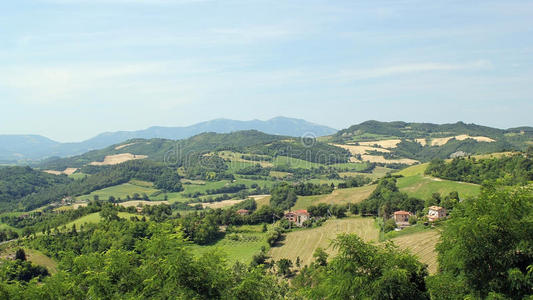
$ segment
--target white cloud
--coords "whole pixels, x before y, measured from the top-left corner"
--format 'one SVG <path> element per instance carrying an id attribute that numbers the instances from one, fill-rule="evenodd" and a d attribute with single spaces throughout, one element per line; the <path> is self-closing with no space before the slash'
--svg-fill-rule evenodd
<path id="1" fill-rule="evenodd" d="M 335 77 L 350 80 L 360 80 L 377 78 L 391 76 L 413 73 L 425 72 L 442 71 L 474 70 L 490 68 L 492 66 L 490 62 L 483 60 L 478 60 L 478 61 L 455 64 L 439 63 L 434 62 L 424 63 L 417 63 L 401 64 L 389 66 L 372 68 L 366 69 L 350 70 L 340 71 L 332 76 Z"/>
<path id="2" fill-rule="evenodd" d="M 129 95 L 144 91 L 155 91 L 153 81 L 173 68 L 179 67 L 177 63 L 145 62 L 141 63 L 89 64 L 82 64 L 58 66 L 27 66 L 5 67 L 0 70 L 0 90 L 8 91 L 16 100 L 30 103 L 47 104 L 86 100 L 88 94 L 103 94 L 98 97 L 105 97 L 106 93 Z M 163 90 L 168 88 L 163 86 Z"/>
<path id="3" fill-rule="evenodd" d="M 95 4 L 148 4 L 146 5 L 155 4 L 186 4 L 204 2 L 211 1 L 209 0 L 40 0 L 44 2 L 63 4 L 82 4 L 86 3 Z"/>

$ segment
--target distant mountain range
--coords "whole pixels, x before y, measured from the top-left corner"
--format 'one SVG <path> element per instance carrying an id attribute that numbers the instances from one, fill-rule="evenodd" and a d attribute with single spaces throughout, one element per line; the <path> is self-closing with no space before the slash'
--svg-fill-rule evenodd
<path id="1" fill-rule="evenodd" d="M 277 135 L 297 137 L 307 134 L 318 136 L 324 136 L 334 134 L 338 130 L 325 126 L 316 124 L 299 119 L 279 117 L 264 121 L 260 120 L 243 121 L 224 119 L 216 119 L 185 127 L 162 127 L 156 126 L 137 131 L 128 131 L 108 132 L 100 134 L 95 137 L 79 143 L 60 143 L 39 135 L 0 135 L 0 163 L 11 163 L 38 160 L 53 156 L 63 157 L 81 154 L 91 150 L 104 148 L 130 139 L 139 138 L 147 139 L 158 138 L 177 140 L 191 137 L 204 132 L 225 133 L 246 130 L 257 130 L 265 133 Z"/>

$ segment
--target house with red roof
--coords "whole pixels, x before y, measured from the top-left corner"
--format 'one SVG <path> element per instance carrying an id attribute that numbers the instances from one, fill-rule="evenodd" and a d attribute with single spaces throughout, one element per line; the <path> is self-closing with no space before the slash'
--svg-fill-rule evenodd
<path id="1" fill-rule="evenodd" d="M 284 214 L 285 218 L 285 219 L 301 227 L 305 221 L 309 220 L 310 219 L 310 215 L 308 211 L 304 209 L 300 210 L 290 211 Z"/>
<path id="2" fill-rule="evenodd" d="M 394 212 L 394 219 L 396 223 L 399 227 L 404 227 L 409 226 L 409 218 L 413 215 L 409 212 L 400 210 L 401 211 L 398 211 Z"/>
<path id="3" fill-rule="evenodd" d="M 242 216 L 249 215 L 250 213 L 250 211 L 245 209 L 239 209 L 238 211 L 237 209 L 237 214 L 241 215 Z"/>

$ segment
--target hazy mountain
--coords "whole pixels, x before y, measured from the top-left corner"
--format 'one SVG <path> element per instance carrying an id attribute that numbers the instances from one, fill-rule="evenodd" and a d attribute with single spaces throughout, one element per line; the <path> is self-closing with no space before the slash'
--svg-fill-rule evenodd
<path id="1" fill-rule="evenodd" d="M 36 160 L 54 156 L 62 157 L 80 154 L 95 149 L 99 149 L 131 139 L 136 138 L 150 139 L 154 138 L 175 139 L 184 139 L 205 132 L 226 133 L 244 130 L 257 130 L 265 133 L 279 135 L 298 137 L 308 133 L 317 136 L 323 136 L 333 134 L 338 130 L 325 126 L 316 124 L 299 119 L 279 117 L 264 121 L 260 120 L 242 121 L 223 119 L 216 119 L 185 127 L 164 127 L 156 126 L 137 131 L 128 131 L 108 132 L 100 134 L 95 137 L 79 143 L 59 143 L 42 136 L 34 135 L 0 135 L 0 163 L 5 163 L 28 160 Z"/>

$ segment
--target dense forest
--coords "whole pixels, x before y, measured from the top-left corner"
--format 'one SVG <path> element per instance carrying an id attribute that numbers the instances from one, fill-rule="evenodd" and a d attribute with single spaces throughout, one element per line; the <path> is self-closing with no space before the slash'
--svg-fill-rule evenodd
<path id="1" fill-rule="evenodd" d="M 155 186 L 161 189 L 174 192 L 181 191 L 182 187 L 179 176 L 166 165 L 149 161 L 129 161 L 125 163 L 104 168 L 99 172 L 78 180 L 72 180 L 64 176 L 52 175 L 33 170 L 28 167 L 16 167 L 0 169 L 0 182 L 1 194 L 0 210 L 6 210 L 15 208 L 19 210 L 30 210 L 50 203 L 59 201 L 65 197 L 70 197 L 88 194 L 93 191 L 127 182 L 132 179 L 144 180 L 154 182 Z M 18 186 L 22 188 L 17 195 L 13 193 L 13 188 Z"/>
<path id="2" fill-rule="evenodd" d="M 425 174 L 441 178 L 450 180 L 468 182 L 480 184 L 487 180 L 498 180 L 507 185 L 525 184 L 533 180 L 533 161 L 529 156 L 522 154 L 516 154 L 511 156 L 505 156 L 493 158 L 487 158 L 477 159 L 473 157 L 467 158 L 456 158 L 449 162 L 441 160 L 432 160 L 425 172 Z"/>

